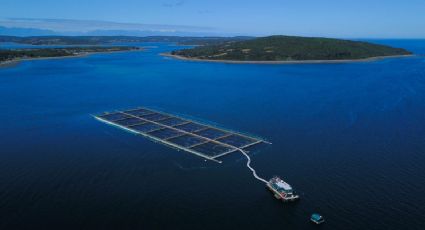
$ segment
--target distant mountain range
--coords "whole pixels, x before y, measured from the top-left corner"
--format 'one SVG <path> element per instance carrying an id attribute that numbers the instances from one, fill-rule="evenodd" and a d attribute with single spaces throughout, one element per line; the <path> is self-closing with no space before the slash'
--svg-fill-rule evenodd
<path id="1" fill-rule="evenodd" d="M 253 39 L 253 37 L 201 37 L 179 36 L 146 36 L 142 37 L 134 36 L 28 36 L 24 37 L 18 36 L 4 36 L 0 35 L 0 42 L 12 42 L 24 44 L 39 45 L 93 45 L 117 43 L 128 43 L 151 42 L 172 42 L 184 45 L 210 45 L 228 42 L 244 41 L 245 40 Z"/>
<path id="2" fill-rule="evenodd" d="M 151 31 L 127 30 L 96 30 L 85 32 L 61 32 L 50 30 L 45 29 L 29 28 L 21 28 L 15 27 L 11 28 L 5 27 L 0 26 L 0 35 L 11 36 L 138 36 L 142 37 L 147 36 L 197 36 L 195 37 L 204 36 L 210 36 L 215 34 L 213 33 L 194 32 L 176 31 L 171 32 Z"/>
<path id="3" fill-rule="evenodd" d="M 128 23 L 110 22 L 106 21 L 84 20 L 52 19 L 37 19 L 16 18 L 12 19 L 0 19 L 0 35 L 19 36 L 44 36 L 51 35 L 74 36 L 213 36 L 224 35 L 218 33 L 214 28 L 176 25 L 160 25 L 150 24 Z"/>
<path id="4" fill-rule="evenodd" d="M 58 35 L 58 33 L 54 31 L 50 30 L 46 30 L 33 28 L 14 28 L 16 27 L 11 28 L 0 26 L 0 35 L 19 36 L 39 36 L 54 35 Z"/>

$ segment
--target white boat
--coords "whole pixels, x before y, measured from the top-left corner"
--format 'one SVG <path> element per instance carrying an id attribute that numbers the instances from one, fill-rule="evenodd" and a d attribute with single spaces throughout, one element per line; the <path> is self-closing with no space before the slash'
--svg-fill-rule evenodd
<path id="1" fill-rule="evenodd" d="M 285 202 L 288 201 L 294 201 L 299 199 L 299 195 L 296 194 L 296 193 L 291 186 L 280 178 L 276 176 L 272 178 L 271 178 L 267 184 L 267 186 L 274 194 L 277 199 L 280 199 Z"/>

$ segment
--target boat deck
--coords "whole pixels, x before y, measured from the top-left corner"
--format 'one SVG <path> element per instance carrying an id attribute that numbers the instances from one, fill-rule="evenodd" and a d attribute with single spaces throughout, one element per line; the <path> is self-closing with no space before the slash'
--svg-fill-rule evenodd
<path id="1" fill-rule="evenodd" d="M 201 123 L 193 120 L 146 108 L 139 107 L 135 109 L 120 111 L 108 112 L 95 116 L 95 118 L 108 124 L 113 125 L 131 132 L 141 135 L 150 139 L 181 150 L 191 153 L 209 160 L 221 163 L 221 160 L 216 159 L 237 151 L 245 150 L 249 147 L 262 143 L 270 143 L 262 139 L 220 128 L 207 124 Z"/>

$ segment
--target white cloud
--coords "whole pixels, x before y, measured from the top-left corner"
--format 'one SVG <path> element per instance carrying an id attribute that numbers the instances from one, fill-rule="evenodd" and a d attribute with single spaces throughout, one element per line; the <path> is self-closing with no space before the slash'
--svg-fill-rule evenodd
<path id="1" fill-rule="evenodd" d="M 182 6 L 186 3 L 185 2 L 184 0 L 180 0 L 176 1 L 172 1 L 164 2 L 162 5 L 165 7 L 177 7 Z"/>

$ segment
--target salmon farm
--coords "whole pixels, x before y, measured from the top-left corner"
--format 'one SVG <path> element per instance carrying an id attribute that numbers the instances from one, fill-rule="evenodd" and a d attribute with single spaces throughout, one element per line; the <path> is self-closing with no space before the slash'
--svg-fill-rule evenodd
<path id="1" fill-rule="evenodd" d="M 245 154 L 247 148 L 263 143 L 271 144 L 263 139 L 232 131 L 223 129 L 212 125 L 198 122 L 187 118 L 142 107 L 133 109 L 120 111 L 108 112 L 93 116 L 98 120 L 148 138 L 156 142 L 161 143 L 174 148 L 188 152 L 208 160 L 214 161 L 219 163 L 223 162 L 219 158 L 235 152 L 240 152 Z"/>

